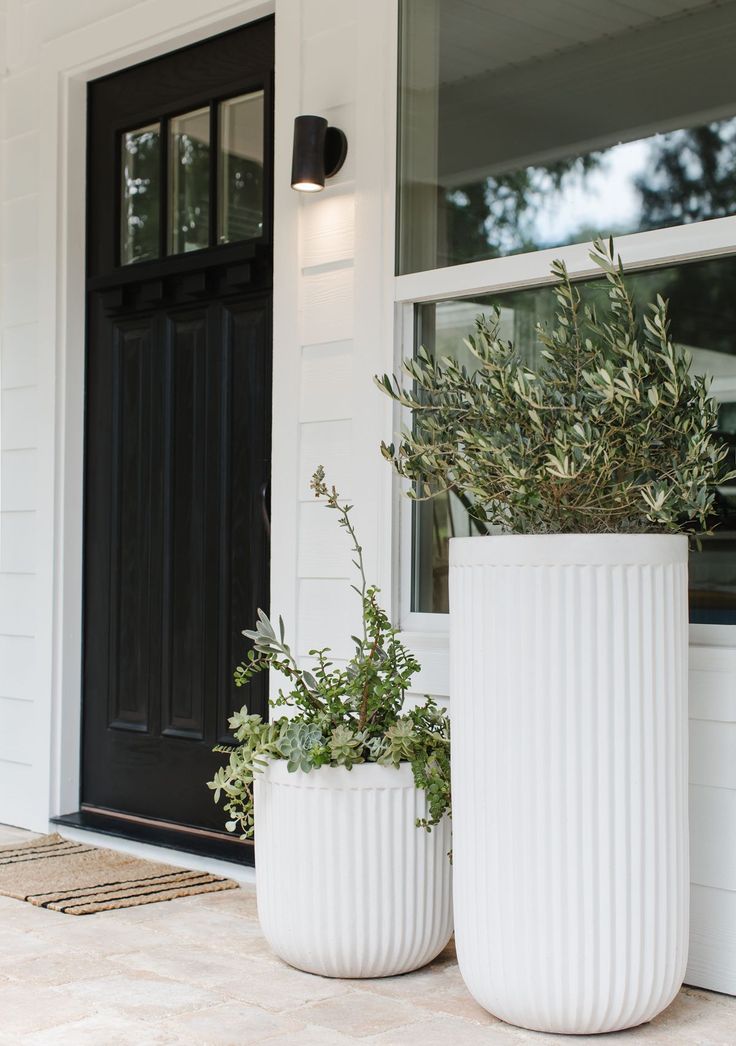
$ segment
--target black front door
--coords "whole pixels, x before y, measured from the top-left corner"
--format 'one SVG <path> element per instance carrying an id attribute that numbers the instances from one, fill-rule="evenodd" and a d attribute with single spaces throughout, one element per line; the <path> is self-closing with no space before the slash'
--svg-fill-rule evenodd
<path id="1" fill-rule="evenodd" d="M 258 606 L 268 606 L 268 487 L 270 470 L 272 109 L 273 21 L 268 19 L 92 83 L 89 89 L 87 287 L 84 694 L 82 810 L 115 824 L 154 826 L 221 845 L 223 818 L 205 784 L 220 761 L 211 746 L 228 740 L 227 717 L 242 702 L 232 683 L 232 669 L 245 653 L 241 630 L 252 624 Z M 252 710 L 266 713 L 264 680 L 247 694 Z"/>

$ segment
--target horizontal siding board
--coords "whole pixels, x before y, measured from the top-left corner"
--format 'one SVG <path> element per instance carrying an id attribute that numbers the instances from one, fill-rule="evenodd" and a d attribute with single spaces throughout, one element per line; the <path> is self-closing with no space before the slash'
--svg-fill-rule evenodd
<path id="1" fill-rule="evenodd" d="M 356 34 L 354 24 L 325 26 L 324 30 L 306 38 L 303 45 L 304 65 L 303 100 L 306 111 L 319 113 L 329 107 L 354 102 L 356 91 L 355 74 L 357 65 L 356 58 Z"/>
<path id="2" fill-rule="evenodd" d="M 40 28 L 42 20 L 41 0 L 14 0 L 7 6 L 7 39 L 6 60 L 9 71 L 14 72 L 38 61 L 41 35 Z"/>
<path id="3" fill-rule="evenodd" d="M 38 381 L 37 358 L 37 323 L 32 323 L 5 328 L 0 337 L 0 389 L 11 389 L 34 385 Z"/>
<path id="4" fill-rule="evenodd" d="M 38 393 L 36 387 L 27 386 L 11 389 L 4 389 L 0 394 L 0 446 L 5 450 L 35 448 L 38 444 Z"/>
<path id="5" fill-rule="evenodd" d="M 692 643 L 689 649 L 689 667 L 691 672 L 703 671 L 708 672 L 736 672 L 736 645 L 708 646 Z M 727 633 L 731 634 L 730 626 Z"/>
<path id="6" fill-rule="evenodd" d="M 358 3 L 364 0 L 308 0 L 303 5 L 303 34 L 306 39 L 331 27 L 349 24 L 356 19 Z"/>
<path id="7" fill-rule="evenodd" d="M 37 252 L 38 229 L 38 204 L 35 196 L 24 196 L 4 203 L 2 210 L 2 237 L 0 241 L 0 262 L 9 263 L 33 256 Z"/>
<path id="8" fill-rule="evenodd" d="M 302 346 L 302 361 L 299 417 L 301 422 L 314 422 L 345 419 L 351 416 L 352 379 L 353 375 L 353 345 L 351 340 L 324 344 Z"/>
<path id="9" fill-rule="evenodd" d="M 36 577 L 31 574 L 0 573 L 0 634 L 8 636 L 32 636 L 36 634 L 38 605 L 37 604 L 37 588 Z"/>
<path id="10" fill-rule="evenodd" d="M 37 548 L 36 517 L 34 512 L 0 512 L 0 573 L 32 573 L 36 571 L 38 552 Z"/>
<path id="11" fill-rule="evenodd" d="M 3 197 L 5 201 L 36 194 L 39 183 L 39 166 L 40 144 L 38 131 L 34 130 L 3 142 L 3 162 L 4 178 Z"/>
<path id="12" fill-rule="evenodd" d="M 37 319 L 38 307 L 38 286 L 37 282 L 38 264 L 35 258 L 26 258 L 15 262 L 3 264 L 0 268 L 0 311 L 5 325 L 12 326 L 33 322 Z"/>
<path id="13" fill-rule="evenodd" d="M 0 760 L 9 763 L 31 766 L 34 760 L 35 740 L 34 706 L 32 702 L 0 696 Z"/>
<path id="14" fill-rule="evenodd" d="M 690 752 L 690 783 L 695 784 L 736 790 L 736 722 L 730 723 L 696 720 L 691 720 L 689 726 Z M 736 821 L 730 828 L 736 836 Z"/>
<path id="15" fill-rule="evenodd" d="M 449 667 L 446 654 L 429 651 L 425 651 L 421 656 L 420 664 L 421 668 L 412 681 L 412 687 L 417 690 L 433 696 L 438 699 L 445 699 L 449 691 Z"/>
<path id="16" fill-rule="evenodd" d="M 349 578 L 357 583 L 357 572 L 352 563 L 353 556 L 351 552 L 349 534 L 338 526 L 337 514 L 315 500 L 313 503 L 305 502 L 299 506 L 299 543 L 298 572 L 300 578 Z"/>
<path id="17" fill-rule="evenodd" d="M 732 683 L 736 676 L 736 663 L 732 667 L 707 671 L 691 669 L 689 677 L 689 714 L 691 719 L 698 719 L 731 722 L 736 721 L 736 692 Z"/>
<path id="18" fill-rule="evenodd" d="M 36 663 L 36 639 L 31 637 L 0 635 L 0 696 L 31 700 L 35 697 L 36 681 L 35 667 Z"/>
<path id="19" fill-rule="evenodd" d="M 47 831 L 48 819 L 48 812 L 45 808 L 45 797 L 39 792 L 37 768 L 14 762 L 7 762 L 0 759 L 0 823 Z"/>
<path id="20" fill-rule="evenodd" d="M 353 332 L 353 269 L 341 269 L 304 276 L 302 282 L 303 298 L 301 332 L 301 344 L 309 344 L 351 339 Z"/>
<path id="21" fill-rule="evenodd" d="M 56 2 L 45 5 L 45 15 L 42 28 L 42 41 L 50 41 L 73 31 L 87 26 L 102 19 L 116 14 L 130 5 L 128 0 L 96 0 L 92 7 L 84 3 L 68 2 L 61 3 Z"/>
<path id="22" fill-rule="evenodd" d="M 349 420 L 304 423 L 300 427 L 299 495 L 301 501 L 312 501 L 315 497 L 309 485 L 313 473 L 320 464 L 325 467 L 325 477 L 329 486 L 335 486 L 342 497 L 351 497 L 355 486 L 354 464 L 351 456 L 352 424 Z"/>
<path id="23" fill-rule="evenodd" d="M 685 983 L 736 996 L 736 891 L 722 890 L 695 884 L 691 888 L 691 922 L 689 955 Z M 725 1035 L 733 1032 L 732 1028 L 724 1028 L 724 1042 L 728 1041 Z"/>
<path id="24" fill-rule="evenodd" d="M 689 653 L 690 675 L 690 794 L 691 890 L 690 945 L 686 983 L 718 991 L 736 993 L 736 693 L 734 689 L 736 674 L 736 648 L 692 645 Z"/>
<path id="25" fill-rule="evenodd" d="M 11 74 L 4 81 L 2 100 L 3 119 L 2 124 L 4 136 L 10 138 L 35 129 L 40 125 L 40 77 L 38 68 L 32 68 Z"/>
<path id="26" fill-rule="evenodd" d="M 37 467 L 37 450 L 3 450 L 0 454 L 0 510 L 5 511 L 22 511 L 37 508 L 38 494 L 36 483 Z"/>
<path id="27" fill-rule="evenodd" d="M 699 885 L 728 890 L 736 890 L 736 790 L 690 784 L 690 795 L 691 881 Z"/>
<path id="28" fill-rule="evenodd" d="M 353 260 L 355 245 L 355 206 L 353 194 L 341 191 L 305 195 L 300 214 L 301 265 L 305 269 Z"/>
<path id="29" fill-rule="evenodd" d="M 360 600 L 345 580 L 323 579 L 302 579 L 299 583 L 298 610 L 298 652 L 300 656 L 308 656 L 310 649 L 330 647 L 336 658 L 350 658 L 355 651 L 350 636 L 358 633 L 361 627 Z"/>

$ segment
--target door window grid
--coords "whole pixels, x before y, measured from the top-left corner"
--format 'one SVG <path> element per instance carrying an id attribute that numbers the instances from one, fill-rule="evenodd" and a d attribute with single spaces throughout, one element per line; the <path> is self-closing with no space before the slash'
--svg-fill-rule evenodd
<path id="1" fill-rule="evenodd" d="M 222 102 L 219 111 L 219 134 L 218 243 L 227 243 L 260 237 L 263 227 L 263 152 L 264 130 L 264 95 L 262 91 L 239 96 Z"/>
<path id="2" fill-rule="evenodd" d="M 120 264 L 127 264 L 154 259 L 159 256 L 160 190 L 160 122 L 155 122 L 123 133 L 121 137 L 120 191 L 121 195 Z"/>
<path id="3" fill-rule="evenodd" d="M 225 244 L 262 238 L 264 231 L 265 109 L 266 93 L 261 89 L 221 100 L 120 133 L 119 199 L 120 213 L 118 260 L 122 266 Z"/>
<path id="4" fill-rule="evenodd" d="M 210 107 L 205 107 L 171 118 L 168 123 L 168 183 L 167 254 L 178 254 L 210 246 L 209 198 L 211 189 L 210 184 Z"/>

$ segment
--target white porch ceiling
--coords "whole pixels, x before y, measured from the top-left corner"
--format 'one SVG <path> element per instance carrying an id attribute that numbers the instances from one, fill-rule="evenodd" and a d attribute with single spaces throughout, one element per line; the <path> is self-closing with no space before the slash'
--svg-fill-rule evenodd
<path id="1" fill-rule="evenodd" d="M 586 45 L 713 9 L 736 6 L 733 0 L 453 0 L 450 5 L 440 0 L 441 36 L 440 83 L 449 84 L 546 58 Z"/>

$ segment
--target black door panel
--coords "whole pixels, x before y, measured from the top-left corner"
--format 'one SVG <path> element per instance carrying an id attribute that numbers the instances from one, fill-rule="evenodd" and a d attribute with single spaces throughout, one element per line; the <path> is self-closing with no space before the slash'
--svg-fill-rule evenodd
<path id="1" fill-rule="evenodd" d="M 262 495 L 270 476 L 271 328 L 271 240 L 268 220 L 257 240 L 215 246 L 185 254 L 119 266 L 116 223 L 120 222 L 119 140 L 126 127 L 159 121 L 164 135 L 168 111 L 207 106 L 261 85 L 268 103 L 263 168 L 264 200 L 271 201 L 270 126 L 273 22 L 266 20 L 244 29 L 144 65 L 90 85 L 90 156 L 85 509 L 85 593 L 84 706 L 82 808 L 205 831 L 222 833 L 222 818 L 205 784 L 219 762 L 211 746 L 228 739 L 227 719 L 239 702 L 231 672 L 246 650 L 241 631 L 268 602 L 268 538 Z M 255 711 L 267 712 L 266 678 L 251 686 L 248 701 Z M 178 107 L 176 83 L 183 87 Z"/>

